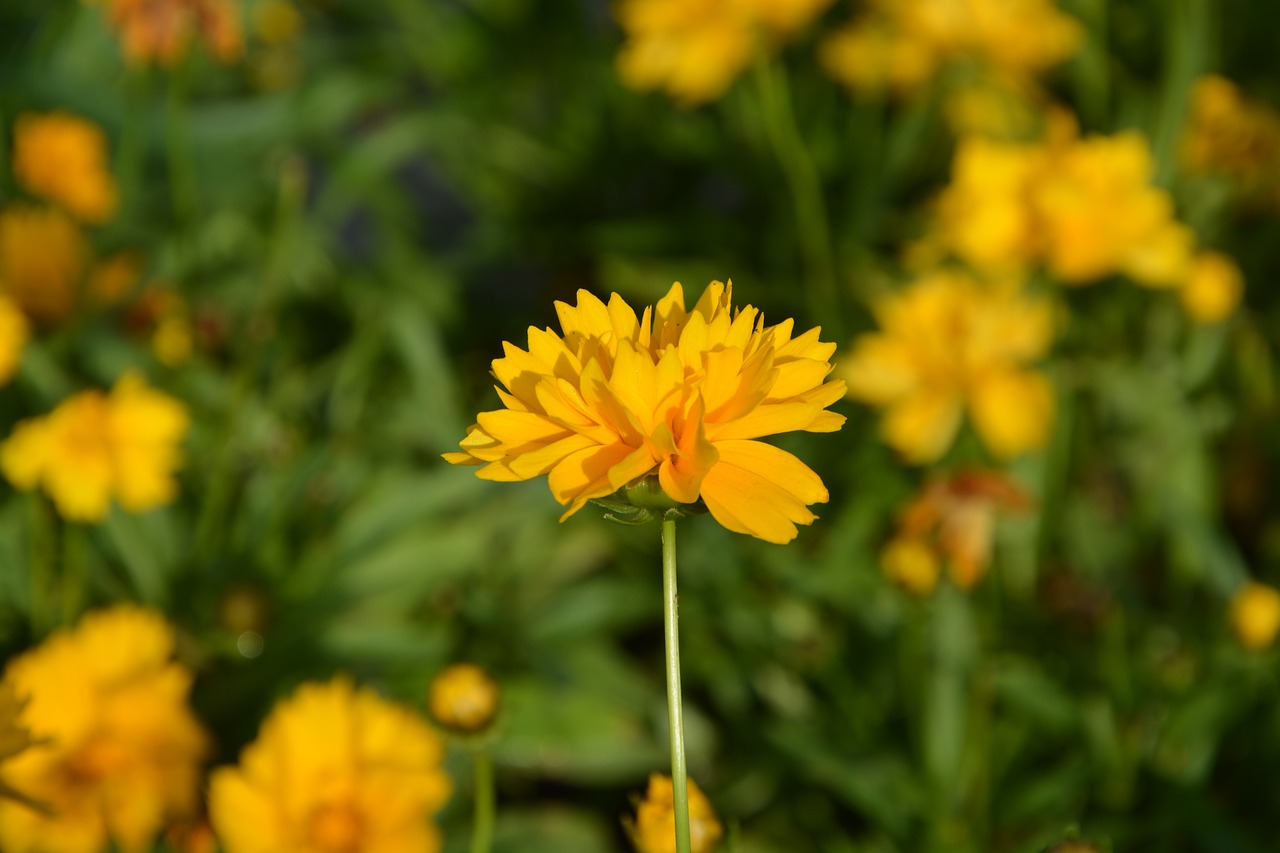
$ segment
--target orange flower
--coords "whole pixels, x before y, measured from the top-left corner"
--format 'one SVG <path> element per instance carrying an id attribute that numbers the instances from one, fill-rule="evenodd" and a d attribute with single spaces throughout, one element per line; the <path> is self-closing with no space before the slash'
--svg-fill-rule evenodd
<path id="1" fill-rule="evenodd" d="M 108 220 L 116 209 L 117 191 L 108 168 L 107 142 L 104 133 L 93 123 L 66 113 L 52 113 L 43 115 L 23 114 L 16 121 L 13 156 L 15 179 L 29 192 L 60 205 L 82 221 L 97 224 Z"/>
<path id="2" fill-rule="evenodd" d="M 80 231 L 74 222 L 59 210 L 20 206 L 12 206 L 0 212 L 0 293 L 6 293 L 30 317 L 40 323 L 56 323 L 71 311 L 87 263 L 88 248 Z"/>
<path id="3" fill-rule="evenodd" d="M 118 30 L 126 58 L 133 63 L 156 62 L 163 65 L 173 65 L 184 56 L 191 39 L 198 36 L 215 57 L 224 62 L 232 62 L 240 57 L 243 40 L 240 21 L 236 7 L 230 0 L 107 0 L 110 23 Z M 92 3 L 98 0 L 85 0 Z"/>

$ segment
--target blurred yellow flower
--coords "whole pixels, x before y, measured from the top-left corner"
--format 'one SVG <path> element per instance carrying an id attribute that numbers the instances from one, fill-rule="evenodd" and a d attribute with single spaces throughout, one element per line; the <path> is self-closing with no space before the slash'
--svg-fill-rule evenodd
<path id="1" fill-rule="evenodd" d="M 1271 646 L 1280 630 L 1280 591 L 1271 586 L 1249 580 L 1238 589 L 1230 604 L 1230 622 L 1240 644 L 1249 650 L 1262 650 Z"/>
<path id="2" fill-rule="evenodd" d="M 84 391 L 65 400 L 49 415 L 19 422 L 11 436 L 0 445 L 0 471 L 16 487 L 25 491 L 43 487 L 65 519 L 93 522 L 105 519 L 113 498 L 129 512 L 143 512 L 172 501 L 178 491 L 174 473 L 183 460 L 179 445 L 188 428 L 190 417 L 183 403 L 147 386 L 140 376 L 130 373 L 120 379 L 109 396 L 97 390 Z"/>
<path id="3" fill-rule="evenodd" d="M 691 313 L 685 310 L 682 286 L 677 282 L 655 308 L 646 307 L 641 318 L 615 293 L 607 305 L 585 290 L 579 291 L 577 306 L 555 303 L 564 334 L 530 327 L 528 351 L 504 342 L 505 356 L 492 363 L 504 409 L 481 413 L 460 445 L 462 452 L 444 455 L 453 464 L 486 465 L 476 473 L 485 480 L 520 481 L 547 474 L 553 497 L 567 508 L 562 521 L 577 512 L 589 499 L 602 498 L 655 474 L 665 496 L 682 505 L 701 501 L 724 528 L 781 544 L 797 536 L 797 524 L 810 524 L 816 517 L 806 507 L 829 499 L 821 478 L 792 454 L 755 439 L 788 431 L 830 432 L 840 429 L 845 417 L 825 410 L 846 393 L 843 380 L 826 381 L 835 345 L 818 341 L 819 328 L 793 338 L 793 320 L 766 327 L 760 311 L 748 305 L 734 312 L 731 307 L 732 284 L 711 283 Z"/>
<path id="4" fill-rule="evenodd" d="M 1240 269 L 1230 257 L 1219 252 L 1205 251 L 1196 256 L 1179 292 L 1184 309 L 1195 322 L 1208 325 L 1222 322 L 1235 311 L 1243 295 L 1244 279 Z"/>
<path id="5" fill-rule="evenodd" d="M 1011 479 L 996 471 L 966 470 L 932 482 L 903 510 L 895 537 L 882 552 L 881 561 L 885 575 L 919 596 L 932 592 L 939 575 L 939 564 L 944 562 L 951 582 L 960 589 L 971 589 L 985 574 L 991 560 L 997 513 L 1009 510 L 1027 510 L 1031 500 Z"/>
<path id="6" fill-rule="evenodd" d="M 280 45 L 288 43 L 297 38 L 302 26 L 302 18 L 296 6 L 288 0 L 265 0 L 255 6 L 253 12 L 254 31 L 261 40 L 271 45 Z"/>
<path id="7" fill-rule="evenodd" d="M 10 661 L 4 679 L 19 695 L 30 699 L 20 718 L 37 742 L 4 764 L 5 781 L 50 809 L 48 815 L 9 800 L 0 800 L 0 846 L 8 853 L 97 853 L 112 847 L 128 853 L 150 850 L 153 840 L 169 821 L 196 810 L 201 760 L 206 751 L 206 737 L 186 703 L 191 681 L 190 672 L 173 661 L 174 633 L 161 616 L 130 604 L 86 615 L 75 628 L 54 634 L 41 646 Z"/>
<path id="8" fill-rule="evenodd" d="M 984 445 L 998 457 L 1011 457 L 1043 446 L 1048 439 L 1054 411 L 1053 389 L 1047 378 L 1027 365 L 1048 353 L 1053 332 L 1049 302 L 1024 295 L 1018 287 L 983 284 L 960 272 L 936 271 L 914 282 L 902 292 L 881 297 L 874 307 L 882 331 L 861 336 L 838 372 L 847 381 L 849 397 L 886 409 L 881 430 L 886 442 L 914 464 L 938 460 L 952 444 L 966 410 Z"/>
<path id="9" fill-rule="evenodd" d="M 676 853 L 673 782 L 669 776 L 655 773 L 650 776 L 645 798 L 638 803 L 634 822 L 628 822 L 627 828 L 638 853 Z M 694 853 L 712 853 L 718 846 L 724 831 L 709 801 L 693 779 L 689 778 L 687 784 L 690 837 L 690 850 Z"/>
<path id="10" fill-rule="evenodd" d="M 21 360 L 22 351 L 29 337 L 30 330 L 25 316 L 14 302 L 0 293 L 0 386 L 7 384 L 14 374 Z"/>
<path id="11" fill-rule="evenodd" d="M 142 270 L 142 261 L 136 253 L 127 251 L 119 251 L 94 264 L 86 278 L 85 291 L 88 297 L 100 305 L 112 305 L 120 301 L 130 292 L 140 279 Z"/>
<path id="12" fill-rule="evenodd" d="M 209 807 L 212 825 L 226 853 L 281 853 L 286 850 L 313 853 L 437 853 L 442 847 L 440 832 L 431 820 L 451 794 L 451 783 L 441 766 L 444 750 L 442 740 L 417 716 L 342 677 L 325 684 L 306 684 L 276 706 L 262 725 L 258 738 L 242 752 L 239 766 L 216 769 L 210 779 Z"/>
<path id="13" fill-rule="evenodd" d="M 1233 82 L 1222 76 L 1208 75 L 1198 80 L 1192 91 L 1189 117 L 1181 141 L 1181 159 L 1185 168 L 1194 173 L 1214 172 L 1230 176 L 1247 192 L 1274 190 L 1280 182 L 1280 115 L 1270 108 L 1246 98 Z"/>
<path id="14" fill-rule="evenodd" d="M 500 690 L 496 682 L 480 667 L 470 664 L 455 664 L 441 671 L 432 681 L 429 689 L 428 706 L 432 718 L 440 725 L 448 729 L 464 732 L 477 732 L 489 726 L 497 713 L 500 697 Z"/>
<path id="15" fill-rule="evenodd" d="M 617 58 L 617 70 L 625 86 L 639 90 L 664 89 L 681 104 L 694 105 L 718 99 L 763 50 L 799 31 L 834 0 L 623 0 L 618 10 L 618 18 L 627 40 Z"/>
<path id="16" fill-rule="evenodd" d="M 62 112 L 45 114 L 22 114 L 16 121 L 13 148 L 13 167 L 16 180 L 28 192 L 59 205 L 82 221 L 95 224 L 106 222 L 116 209 L 117 190 L 109 169 L 106 137 L 98 126 L 87 120 Z"/>
<path id="17" fill-rule="evenodd" d="M 111 25 L 117 29 L 126 59 L 132 63 L 156 62 L 162 65 L 174 65 L 184 56 L 191 40 L 198 36 L 214 56 L 222 62 L 236 61 L 242 52 L 243 40 L 237 3 L 232 0 L 104 0 Z M 94 6 L 99 0 L 83 0 Z"/>
<path id="18" fill-rule="evenodd" d="M 0 211 L 0 293 L 7 294 L 28 316 L 41 323 L 54 323 L 66 316 L 74 305 L 77 291 L 87 263 L 88 251 L 84 238 L 76 224 L 60 211 L 22 206 L 12 206 Z"/>

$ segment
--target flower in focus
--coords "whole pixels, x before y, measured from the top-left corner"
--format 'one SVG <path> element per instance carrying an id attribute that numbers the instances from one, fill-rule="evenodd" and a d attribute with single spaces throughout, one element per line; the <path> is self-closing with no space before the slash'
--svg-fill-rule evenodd
<path id="1" fill-rule="evenodd" d="M 1231 177 L 1244 192 L 1273 191 L 1280 182 L 1280 116 L 1274 110 L 1246 98 L 1232 81 L 1222 76 L 1209 75 L 1199 79 L 1192 90 L 1189 118 L 1181 140 L 1181 160 L 1185 168 L 1192 173 L 1216 173 Z"/>
<path id="2" fill-rule="evenodd" d="M 88 251 L 84 238 L 76 224 L 59 210 L 12 205 L 0 212 L 0 292 L 10 297 L 30 317 L 40 323 L 56 323 L 71 311 L 87 261 Z"/>
<path id="3" fill-rule="evenodd" d="M 456 664 L 446 668 L 433 679 L 429 688 L 428 705 L 431 716 L 437 723 L 448 729 L 463 732 L 476 732 L 488 727 L 496 715 L 500 699 L 500 690 L 496 682 L 480 667 L 470 664 Z"/>
<path id="4" fill-rule="evenodd" d="M 627 823 L 627 830 L 638 853 L 675 853 L 675 827 L 673 783 L 669 775 L 651 774 L 644 799 L 637 803 L 635 821 Z M 694 853 L 712 853 L 718 846 L 723 834 L 723 829 L 709 801 L 693 780 L 689 777 L 687 784 L 690 837 L 690 850 Z"/>
<path id="5" fill-rule="evenodd" d="M 0 471 L 16 487 L 25 491 L 43 487 L 65 519 L 93 522 L 105 519 L 113 497 L 128 512 L 143 512 L 172 501 L 178 489 L 173 474 L 182 462 L 180 443 L 191 421 L 185 406 L 177 400 L 151 388 L 137 374 L 127 374 L 119 380 L 109 395 L 92 389 L 66 399 L 49 415 L 20 422 L 10 437 L 0 445 Z"/>
<path id="6" fill-rule="evenodd" d="M 0 800 L 0 847 L 11 853 L 96 853 L 112 847 L 130 853 L 147 850 L 168 821 L 193 813 L 196 807 L 201 760 L 206 751 L 206 736 L 186 704 L 192 675 L 173 660 L 174 632 L 161 616 L 136 606 L 125 605 L 86 615 L 75 628 L 57 633 L 39 647 L 10 661 L 4 680 L 29 701 L 20 718 L 37 742 L 4 764 L 5 781 L 48 808 L 47 814 L 7 800 Z"/>
<path id="7" fill-rule="evenodd" d="M 227 853 L 278 853 L 295 850 L 319 853 L 435 853 L 442 848 L 441 836 L 432 819 L 451 794 L 451 783 L 441 766 L 444 749 L 441 739 L 417 716 L 342 677 L 325 684 L 305 683 L 291 697 L 277 704 L 262 725 L 258 738 L 243 751 L 239 766 L 216 769 L 211 776 L 209 801 L 212 826 Z"/>
<path id="8" fill-rule="evenodd" d="M 1179 291 L 1182 304 L 1188 315 L 1197 323 L 1209 325 L 1223 321 L 1233 313 L 1241 300 L 1244 288 L 1244 281 L 1240 269 L 1230 257 L 1218 252 L 1205 251 L 1196 256 L 1189 272 Z"/>
<path id="9" fill-rule="evenodd" d="M 13 376 L 21 360 L 21 355 L 30 333 L 29 326 L 25 316 L 14 302 L 0 293 L 0 386 L 6 384 Z"/>
<path id="10" fill-rule="evenodd" d="M 107 221 L 116 210 L 117 190 L 108 168 L 107 140 L 101 129 L 91 122 L 66 113 L 57 112 L 43 115 L 25 114 L 18 117 L 15 128 L 13 156 L 15 180 L 28 192 L 59 205 L 84 222 L 98 224 Z"/>
<path id="11" fill-rule="evenodd" d="M 881 554 L 882 569 L 890 579 L 900 583 L 914 594 L 923 595 L 932 591 L 939 576 L 939 563 L 945 563 L 950 581 L 960 589 L 971 589 L 985 574 L 991 560 L 997 514 L 1006 510 L 1026 511 L 1031 500 L 1014 482 L 998 472 L 970 470 L 931 483 L 902 511 L 896 536 Z"/>
<path id="12" fill-rule="evenodd" d="M 759 51 L 794 34 L 830 5 L 833 0 L 624 0 L 617 13 L 627 39 L 617 59 L 617 69 L 625 85 L 636 90 L 666 89 L 678 102 L 691 106 L 719 98 L 756 57 Z"/>
<path id="13" fill-rule="evenodd" d="M 1239 587 L 1230 604 L 1230 623 L 1240 644 L 1247 649 L 1258 651 L 1271 647 L 1280 629 L 1280 591 L 1266 584 L 1250 581 Z"/>
<path id="14" fill-rule="evenodd" d="M 817 328 L 793 338 L 793 320 L 766 327 L 761 312 L 750 306 L 731 311 L 732 284 L 711 283 L 690 313 L 685 310 L 682 286 L 677 281 L 655 308 L 646 307 L 641 318 L 615 293 L 607 305 L 586 290 L 579 290 L 577 306 L 556 302 L 564 337 L 549 329 L 529 328 L 527 351 L 504 342 L 505 356 L 492 363 L 504 409 L 481 413 L 456 452 L 444 456 L 453 464 L 484 465 L 476 475 L 494 481 L 522 481 L 546 474 L 554 498 L 567 508 L 562 521 L 577 512 L 588 500 L 602 498 L 654 475 L 666 498 L 686 506 L 701 501 L 723 527 L 781 544 L 797 536 L 797 524 L 810 524 L 816 517 L 806 507 L 829 499 L 821 478 L 792 454 L 755 439 L 792 431 L 829 432 L 840 429 L 845 417 L 825 410 L 846 392 L 843 380 L 826 381 L 835 345 L 819 342 Z"/>
<path id="15" fill-rule="evenodd" d="M 1045 446 L 1055 410 L 1052 385 L 1044 375 L 1028 367 L 1028 363 L 1047 354 L 1052 338 L 1052 317 L 1048 301 L 1027 296 L 1017 287 L 983 284 L 959 272 L 936 271 L 916 281 L 903 292 L 882 297 L 874 307 L 882 331 L 861 336 L 839 373 L 847 383 L 849 397 L 885 409 L 881 432 L 887 442 L 912 463 L 927 463 L 939 459 L 952 444 L 966 411 L 986 447 L 998 457 L 1010 457 Z"/>
<path id="16" fill-rule="evenodd" d="M 132 63 L 156 62 L 162 65 L 174 65 L 184 56 L 191 40 L 198 36 L 214 56 L 222 62 L 233 62 L 241 55 L 243 38 L 236 4 L 228 0 L 104 0 L 111 25 L 118 30 L 123 50 L 128 61 Z M 85 0 L 92 4 L 98 0 Z"/>

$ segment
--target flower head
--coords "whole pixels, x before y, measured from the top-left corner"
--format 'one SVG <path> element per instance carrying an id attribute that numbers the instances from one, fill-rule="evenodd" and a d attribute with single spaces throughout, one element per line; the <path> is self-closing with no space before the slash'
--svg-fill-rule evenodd
<path id="1" fill-rule="evenodd" d="M 88 258 L 88 248 L 81 232 L 74 222 L 59 210 L 20 206 L 12 206 L 0 212 L 0 292 L 10 297 L 28 316 L 41 323 L 56 323 L 71 311 Z"/>
<path id="2" fill-rule="evenodd" d="M 441 767 L 443 743 L 419 717 L 342 677 L 324 684 L 305 684 L 275 708 L 263 723 L 258 738 L 243 751 L 239 766 L 216 769 L 210 781 L 210 820 L 227 853 L 275 853 L 292 850 L 313 853 L 433 853 L 441 849 L 440 833 L 430 820 L 450 796 L 451 784 Z"/>
<path id="3" fill-rule="evenodd" d="M 50 415 L 20 422 L 7 440 L 0 444 L 0 471 L 18 489 L 44 488 L 64 517 L 79 521 L 101 521 L 106 515 L 113 497 L 129 512 L 143 512 L 172 501 L 178 488 L 173 476 L 181 461 L 180 443 L 190 423 L 184 404 L 148 386 L 136 373 L 123 376 L 109 395 L 95 390 L 81 392 L 62 402 Z"/>
<path id="4" fill-rule="evenodd" d="M 22 350 L 28 340 L 30 332 L 28 323 L 25 316 L 13 301 L 0 293 L 0 386 L 6 384 L 13 376 L 20 362 Z"/>
<path id="5" fill-rule="evenodd" d="M 1216 74 L 1199 78 L 1192 91 L 1189 117 L 1181 142 L 1181 159 L 1184 166 L 1193 173 L 1215 173 L 1231 177 L 1241 189 L 1249 192 L 1274 191 L 1280 182 L 1280 115 L 1270 108 L 1247 98 L 1231 80 Z"/>
<path id="6" fill-rule="evenodd" d="M 816 518 L 806 506 L 828 500 L 828 492 L 817 475 L 792 454 L 755 439 L 792 431 L 828 432 L 840 429 L 845 417 L 825 410 L 846 392 L 843 380 L 826 381 L 835 345 L 819 342 L 819 328 L 793 337 L 793 320 L 766 327 L 760 312 L 751 306 L 731 310 L 731 284 L 711 283 L 692 311 L 686 311 L 680 283 L 641 318 L 615 293 L 607 305 L 583 289 L 576 305 L 556 304 L 564 336 L 549 329 L 529 328 L 527 351 L 505 342 L 505 356 L 492 363 L 504 409 L 481 413 L 457 452 L 444 455 L 451 463 L 483 465 L 477 476 L 495 481 L 520 481 L 546 474 L 554 498 L 568 508 L 561 520 L 577 512 L 588 500 L 602 498 L 653 475 L 668 499 L 688 506 L 701 500 L 718 522 L 729 529 L 781 544 L 797 536 L 796 524 L 809 524 Z"/>
<path id="7" fill-rule="evenodd" d="M 194 812 L 206 737 L 186 703 L 191 681 L 190 672 L 173 661 L 174 633 L 161 616 L 130 604 L 86 615 L 75 628 L 54 634 L 43 645 L 9 662 L 4 681 L 28 701 L 20 718 L 36 742 L 4 764 L 5 781 L 48 809 L 47 814 L 7 800 L 0 800 L 0 847 L 11 853 L 98 853 L 112 845 L 127 853 L 145 851 L 169 820 Z"/>
<path id="8" fill-rule="evenodd" d="M 117 29 L 126 58 L 133 63 L 157 62 L 162 65 L 175 65 L 185 54 L 191 40 L 198 36 L 214 56 L 224 62 L 235 61 L 241 54 L 243 38 L 237 8 L 230 0 L 105 0 L 111 24 Z M 85 0 L 93 4 L 98 0 Z"/>
<path id="9" fill-rule="evenodd" d="M 714 100 L 722 95 L 762 48 L 804 27 L 833 0 L 624 0 L 617 15 L 628 39 L 617 59 L 618 71 L 625 85 L 640 90 L 664 88 L 681 103 L 692 105 Z"/>
<path id="10" fill-rule="evenodd" d="M 429 688 L 428 705 L 432 718 L 443 727 L 460 732 L 478 732 L 488 727 L 497 714 L 500 698 L 500 690 L 496 682 L 480 667 L 470 664 L 456 664 L 446 668 L 433 679 Z"/>
<path id="11" fill-rule="evenodd" d="M 1230 604 L 1230 622 L 1237 638 L 1241 645 L 1250 650 L 1262 650 L 1271 646 L 1280 630 L 1280 590 L 1265 584 L 1250 581 L 1243 584 L 1237 591 Z"/>
<path id="12" fill-rule="evenodd" d="M 638 853 L 675 853 L 675 827 L 673 782 L 669 776 L 655 773 L 650 776 L 645 798 L 637 804 L 635 821 L 627 823 L 627 828 Z M 723 835 L 723 829 L 709 801 L 691 777 L 687 782 L 690 837 L 690 848 L 693 853 L 713 853 Z"/>
<path id="13" fill-rule="evenodd" d="M 1047 301 L 1027 296 L 1017 288 L 983 284 L 960 273 L 937 271 L 916 281 L 903 292 L 882 297 L 874 307 L 882 331 L 861 336 L 841 370 L 852 398 L 886 409 L 881 431 L 886 441 L 912 463 L 936 461 L 950 447 L 966 411 L 987 448 L 1000 457 L 1011 457 L 1043 446 L 1048 439 L 1054 408 L 1053 390 L 1045 375 L 1029 368 L 1029 363 L 1045 355 L 1052 339 L 1052 316 Z"/>
<path id="14" fill-rule="evenodd" d="M 13 154 L 15 178 L 28 192 L 59 205 L 82 221 L 97 224 L 109 219 L 116 208 L 117 190 L 108 168 L 107 142 L 104 134 L 95 124 L 70 114 L 59 112 L 41 115 L 27 114 L 19 116 L 16 123 Z"/>
<path id="15" fill-rule="evenodd" d="M 1205 251 L 1196 256 L 1179 292 L 1182 304 L 1189 317 L 1196 323 L 1209 325 L 1221 322 L 1233 313 L 1241 300 L 1244 289 L 1244 280 L 1240 269 L 1230 257 L 1219 252 Z"/>

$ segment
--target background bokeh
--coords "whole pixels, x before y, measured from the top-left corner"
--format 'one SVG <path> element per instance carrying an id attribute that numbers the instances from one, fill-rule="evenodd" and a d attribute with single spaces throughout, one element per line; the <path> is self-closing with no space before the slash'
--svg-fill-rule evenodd
<path id="1" fill-rule="evenodd" d="M 824 478 L 832 499 L 789 546 L 733 535 L 705 516 L 680 523 L 680 608 L 690 772 L 718 810 L 732 851 L 1032 853 L 1076 837 L 1119 851 L 1262 853 L 1280 848 L 1276 630 L 1280 560 L 1274 278 L 1280 271 L 1280 66 L 1271 4 L 1257 0 L 904 0 L 897 2 L 494 0 L 6 0 L 0 7 L 0 283 L 31 323 L 14 375 L 0 390 L 0 439 L 84 389 L 108 389 L 133 370 L 191 414 L 175 498 L 143 513 L 116 504 L 101 520 L 68 520 L 46 493 L 0 482 L 0 653 L 15 657 L 95 607 L 132 600 L 164 614 L 178 632 L 177 657 L 194 675 L 191 705 L 212 736 L 211 766 L 233 764 L 274 703 L 304 682 L 342 673 L 420 711 L 433 673 L 458 660 L 483 665 L 504 690 L 495 733 L 499 852 L 628 850 L 621 818 L 667 757 L 658 528 L 613 526 L 589 507 L 563 524 L 545 482 L 489 483 L 443 462 L 479 411 L 498 408 L 488 364 L 581 289 L 649 305 L 678 280 L 694 295 L 713 279 L 733 279 L 735 299 L 838 342 L 836 376 L 891 368 L 853 358 L 860 340 L 898 328 L 918 385 L 968 400 L 965 421 L 931 453 L 882 422 L 883 394 L 842 401 L 843 431 L 778 439 Z M 33 188 L 15 162 L 23 116 L 76 115 L 103 133 L 117 201 L 108 215 L 69 218 L 82 250 L 15 223 L 60 201 Z M 1008 358 L 1052 391 L 1051 407 L 1032 415 L 1023 397 L 995 398 L 990 421 L 1022 437 L 1002 444 L 981 426 L 967 369 L 1027 330 L 1027 317 L 992 313 L 983 287 L 1035 302 L 1053 331 Z M 448 757 L 456 793 L 439 817 L 447 851 L 466 850 L 471 812 L 466 751 Z M 939 273 L 974 284 L 954 320 L 950 304 L 885 307 Z M 1070 265 L 1091 252 L 1102 260 L 1080 275 Z M 116 287 L 97 274 L 116 262 Z"/>

